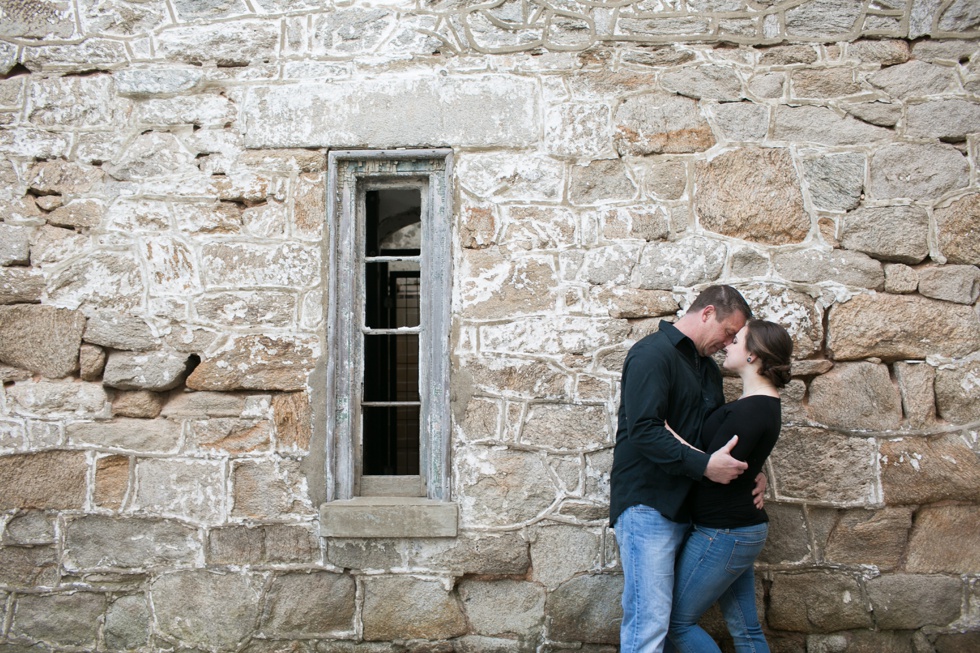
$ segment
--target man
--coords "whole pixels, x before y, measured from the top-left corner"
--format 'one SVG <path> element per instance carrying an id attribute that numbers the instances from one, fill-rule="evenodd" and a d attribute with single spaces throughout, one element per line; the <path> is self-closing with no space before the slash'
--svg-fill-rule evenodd
<path id="1" fill-rule="evenodd" d="M 640 340 L 629 351 L 623 367 L 618 425 L 611 477 L 610 523 L 615 529 L 625 579 L 620 646 L 622 653 L 660 653 L 663 649 L 669 621 L 675 559 L 690 523 L 684 500 L 694 482 L 704 477 L 727 485 L 748 467 L 729 455 L 738 437 L 710 456 L 678 441 L 666 428 L 665 422 L 686 441 L 696 446 L 705 417 L 724 402 L 720 370 L 711 356 L 730 344 L 751 315 L 751 309 L 739 292 L 730 286 L 718 285 L 705 288 L 675 325 L 661 320 L 658 331 Z"/>

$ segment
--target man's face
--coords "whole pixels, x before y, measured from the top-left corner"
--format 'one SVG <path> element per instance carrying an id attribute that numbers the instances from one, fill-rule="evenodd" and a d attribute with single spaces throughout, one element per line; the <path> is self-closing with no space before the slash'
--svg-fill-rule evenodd
<path id="1" fill-rule="evenodd" d="M 746 319 L 740 312 L 734 311 L 723 320 L 719 321 L 714 307 L 707 307 L 702 315 L 702 330 L 699 344 L 695 343 L 699 352 L 703 356 L 710 356 L 731 344 L 735 336 L 745 325 Z"/>

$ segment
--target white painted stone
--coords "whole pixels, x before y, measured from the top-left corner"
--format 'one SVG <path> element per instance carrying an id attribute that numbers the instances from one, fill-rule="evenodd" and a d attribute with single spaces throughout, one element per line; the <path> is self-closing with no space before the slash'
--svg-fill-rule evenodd
<path id="1" fill-rule="evenodd" d="M 633 269 L 630 285 L 642 289 L 671 290 L 676 286 L 691 286 L 714 281 L 720 276 L 724 265 L 726 249 L 724 244 L 699 237 L 693 237 L 674 242 L 652 243 L 646 244 L 637 266 Z"/>
<path id="2" fill-rule="evenodd" d="M 524 201 L 556 201 L 561 199 L 564 171 L 564 164 L 554 159 L 533 155 L 493 152 L 485 153 L 464 154 L 458 158 L 457 169 L 461 186 L 480 197 L 502 200 L 517 199 Z"/>

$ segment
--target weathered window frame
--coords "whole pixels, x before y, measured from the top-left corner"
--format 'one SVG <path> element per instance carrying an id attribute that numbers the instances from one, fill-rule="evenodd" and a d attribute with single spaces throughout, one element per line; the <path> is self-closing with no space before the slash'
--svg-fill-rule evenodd
<path id="1" fill-rule="evenodd" d="M 326 473 L 326 503 L 321 506 L 321 533 L 326 536 L 348 537 L 393 536 L 455 536 L 457 512 L 451 501 L 450 469 L 449 342 L 451 295 L 452 192 L 452 149 L 421 150 L 367 150 L 331 151 L 328 156 L 327 210 L 328 228 L 327 276 Z M 360 305 L 357 261 L 362 254 L 359 223 L 364 218 L 364 197 L 367 190 L 396 187 L 420 189 L 422 212 L 422 328 L 420 332 L 421 455 L 420 474 L 421 492 L 406 491 L 402 481 L 376 483 L 373 489 L 362 487 L 359 475 L 359 428 L 356 423 L 363 358 L 360 319 L 352 310 Z"/>

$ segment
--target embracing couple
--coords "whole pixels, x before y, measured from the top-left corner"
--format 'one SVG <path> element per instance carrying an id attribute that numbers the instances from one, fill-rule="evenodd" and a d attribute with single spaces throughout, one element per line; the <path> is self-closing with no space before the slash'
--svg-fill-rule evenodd
<path id="1" fill-rule="evenodd" d="M 696 622 L 718 600 L 738 652 L 769 652 L 756 612 L 753 564 L 765 542 L 769 521 L 761 505 L 766 479 L 760 472 L 780 433 L 781 415 L 778 389 L 789 381 L 792 341 L 783 326 L 751 318 L 751 309 L 739 292 L 729 286 L 712 286 L 704 290 L 675 324 L 662 321 L 657 332 L 640 340 L 630 349 L 624 364 L 611 485 L 610 521 L 615 530 L 625 578 L 620 648 L 623 653 L 679 652 L 702 653 L 721 650 Z M 711 356 L 724 349 L 724 367 L 742 377 L 743 393 L 738 400 L 725 405 L 720 370 Z"/>

